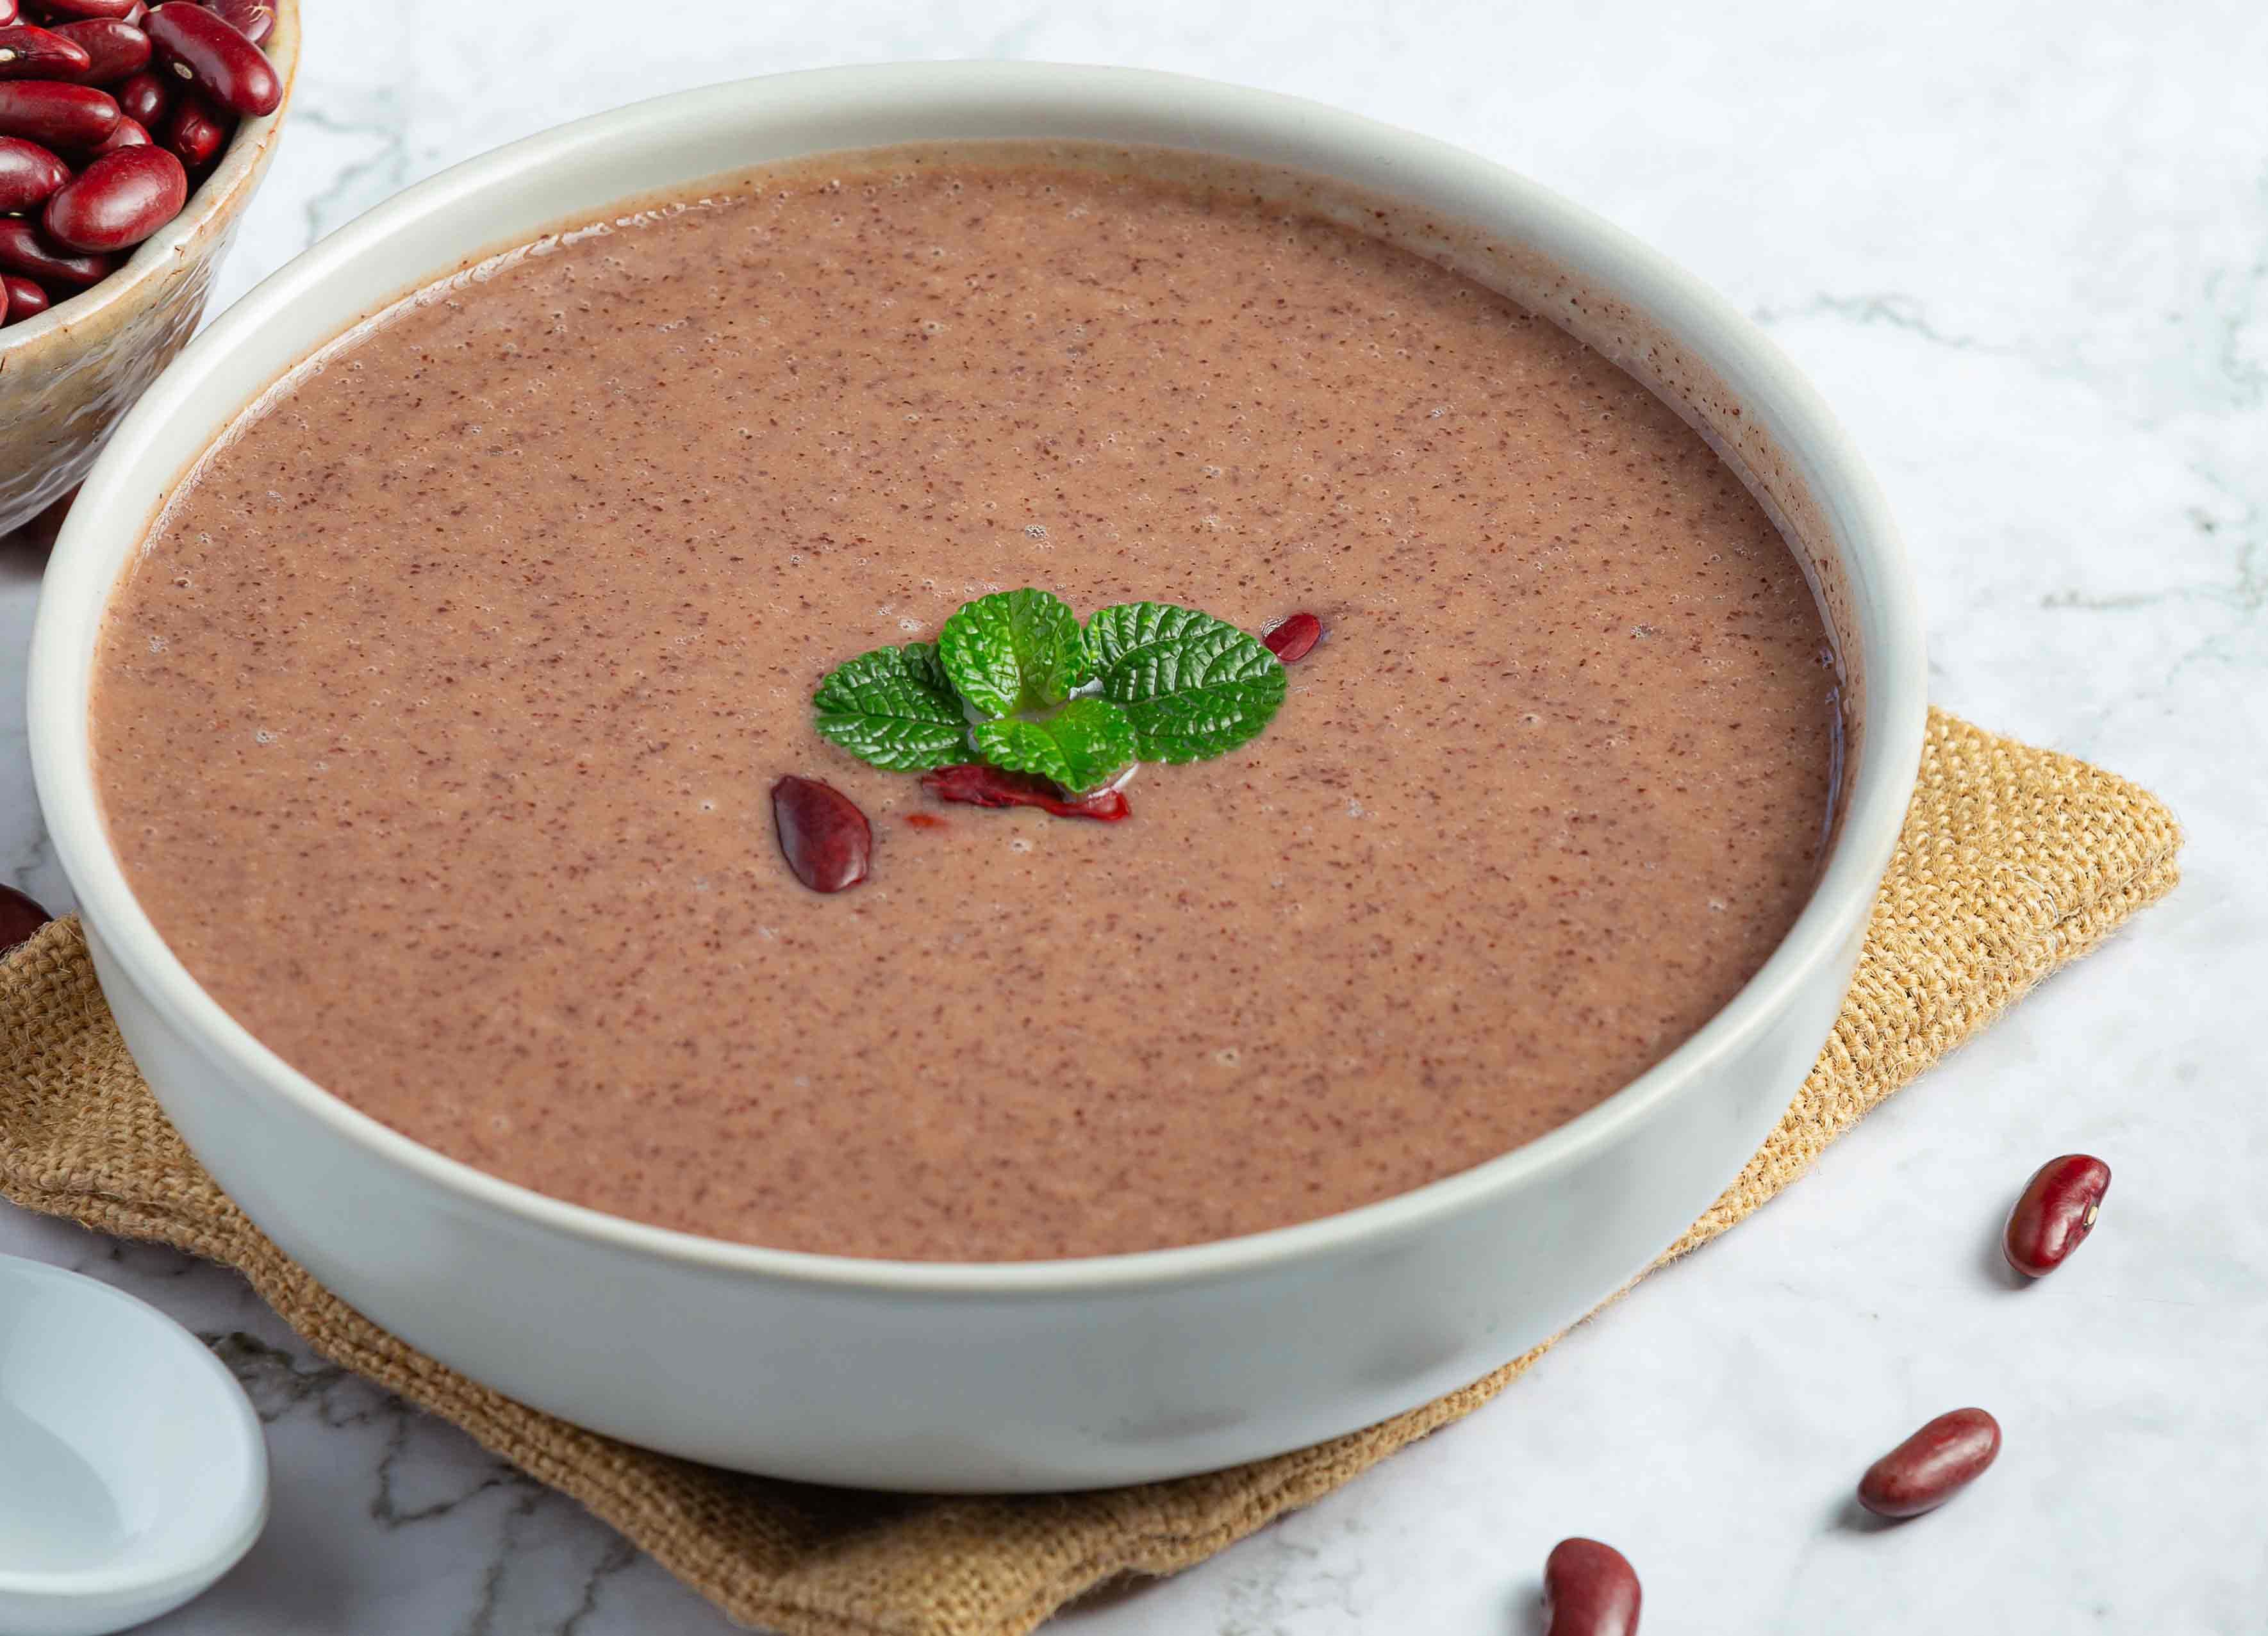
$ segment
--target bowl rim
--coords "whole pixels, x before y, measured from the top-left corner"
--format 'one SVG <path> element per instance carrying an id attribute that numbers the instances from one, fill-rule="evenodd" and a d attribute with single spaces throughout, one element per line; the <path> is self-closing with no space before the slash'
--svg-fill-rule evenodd
<path id="1" fill-rule="evenodd" d="M 33 640 L 28 703 L 35 783 L 62 862 L 104 952 L 176 1031 L 237 1080 L 285 1101 L 340 1138 L 458 1199 L 604 1249 L 731 1275 L 818 1287 L 935 1297 L 1062 1294 L 1209 1283 L 1403 1238 L 1510 1190 L 1546 1183 L 1603 1148 L 1757 1039 L 1815 969 L 1856 947 L 1900 830 L 1919 763 L 1926 716 L 1924 632 L 1911 573 L 1885 497 L 1825 403 L 1779 350 L 1730 303 L 1658 251 L 1538 184 L 1458 147 L 1300 98 L 1156 70 L 1049 63 L 889 63 L 803 70 L 672 92 L 562 125 L 477 156 L 396 195 L 284 264 L 190 344 L 120 425 L 67 520 L 51 561 Z M 148 524 L 147 494 L 173 480 L 131 482 L 136 450 L 164 416 L 207 414 L 191 406 L 201 371 L 279 306 L 306 294 L 419 216 L 520 176 L 604 151 L 644 130 L 696 128 L 756 102 L 842 105 L 846 99 L 1083 113 L 1101 104 L 1150 114 L 1167 107 L 1202 151 L 1209 125 L 1286 130 L 1397 174 L 1447 175 L 1513 198 L 1528 218 L 1615 258 L 1619 296 L 1658 320 L 1737 389 L 1802 468 L 1848 557 L 1867 667 L 1864 733 L 1845 775 L 1849 794 L 1830 860 L 1797 920 L 1757 973 L 1692 1036 L 1594 1108 L 1522 1146 L 1424 1186 L 1336 1214 L 1228 1239 L 1121 1254 L 1039 1261 L 946 1262 L 873 1259 L 741 1243 L 636 1221 L 536 1192 L 429 1149 L 326 1091 L 255 1038 L 195 983 L 140 908 L 109 842 L 96 796 L 83 688 L 94 654 L 67 623 L 107 603 L 118 568 L 99 535 Z M 232 402 L 215 434 L 245 407 Z"/>
<path id="2" fill-rule="evenodd" d="M 64 334 L 120 306 L 134 304 L 151 284 L 173 273 L 191 241 L 210 224 L 242 207 L 257 182 L 277 129 L 290 109 L 300 57 L 299 0 L 269 0 L 277 19 L 265 49 L 282 85 L 282 99 L 270 114 L 240 122 L 213 171 L 173 219 L 136 247 L 118 269 L 85 292 L 57 302 L 35 317 L 0 328 L 0 368 L 7 367 L 12 354 Z"/>

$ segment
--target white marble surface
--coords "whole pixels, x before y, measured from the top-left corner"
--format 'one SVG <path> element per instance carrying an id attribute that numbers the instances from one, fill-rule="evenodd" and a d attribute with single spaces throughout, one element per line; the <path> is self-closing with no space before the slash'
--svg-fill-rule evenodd
<path id="1" fill-rule="evenodd" d="M 1554 1539 L 1580 1530 L 1619 1543 L 1641 1568 L 1653 1631 L 2259 1632 L 2268 1609 L 2268 1132 L 2259 1029 L 2268 961 L 2268 45 L 2258 0 L 2040 0 L 1825 9 L 1800 0 L 1613 0 L 1574 8 L 1354 0 L 1116 6 L 1010 0 L 646 8 L 627 24 L 595 0 L 359 6 L 314 0 L 295 124 L 221 284 L 224 299 L 401 186 L 500 141 L 632 98 L 732 76 L 854 60 L 1007 55 L 1168 67 L 1304 93 L 1469 145 L 1552 184 L 1653 240 L 1732 294 L 1808 369 L 1874 461 L 1911 535 L 1930 609 L 1936 697 L 1987 724 L 2098 759 L 2165 793 L 2188 824 L 2187 882 L 2174 898 L 1874 1117 L 1780 1203 L 1576 1335 L 1490 1409 L 1194 1573 L 1064 1618 L 1065 1636 L 1531 1633 L 1536 1567 Z M 213 1339 L 249 1385 L 270 1428 L 276 1521 L 242 1568 L 159 1629 L 173 1636 L 379 1632 L 691 1636 L 727 1627 L 604 1529 L 385 1396 L 313 1361 L 231 1275 L 0 1209 L 0 1247 L 86 1269 L 145 1295 Z M 1992 1407 L 2007 1429 L 2000 1465 L 1953 1510 L 1892 1532 L 1852 1527 L 1843 1497 L 1863 1463 L 1925 1417 L 1969 1401 Z M 2011 1190 L 2041 1158 L 2078 1147 L 2106 1155 L 2118 1176 L 2102 1230 L 2056 1279 L 2018 1293 L 1996 1274 L 1990 1248 Z M 60 909 L 70 896 L 42 840 L 20 735 L 20 673 L 37 564 L 0 549 L 0 873 Z"/>

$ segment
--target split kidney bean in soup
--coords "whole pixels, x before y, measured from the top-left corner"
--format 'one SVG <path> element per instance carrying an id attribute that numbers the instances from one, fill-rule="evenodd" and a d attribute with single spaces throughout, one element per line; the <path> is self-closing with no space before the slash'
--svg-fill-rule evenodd
<path id="1" fill-rule="evenodd" d="M 274 32 L 275 11 L 265 0 L 173 0 L 149 9 L 139 0 L 0 0 L 0 269 L 9 298 L 0 304 L 0 326 L 24 321 L 101 283 L 142 242 L 178 216 L 226 145 L 239 119 L 272 113 L 282 100 L 282 81 L 261 48 Z"/>

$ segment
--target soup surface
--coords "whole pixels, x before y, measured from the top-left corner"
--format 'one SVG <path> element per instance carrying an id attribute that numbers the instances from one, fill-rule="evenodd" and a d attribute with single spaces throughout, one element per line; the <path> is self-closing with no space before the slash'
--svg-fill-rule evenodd
<path id="1" fill-rule="evenodd" d="M 1836 715 L 1822 619 L 1793 556 L 1731 469 L 1631 378 L 1549 324 L 1421 257 L 1262 195 L 1251 175 L 1145 170 L 1140 157 L 999 150 L 836 156 L 524 247 L 389 309 L 286 380 L 193 473 L 115 593 L 99 657 L 92 726 L 110 834 L 157 928 L 217 1001 L 283 1058 L 357 1108 L 450 1156 L 556 1197 L 647 1222 L 765 1245 L 865 1256 L 1019 1260 L 1155 1249 L 1283 1226 L 1388 1197 L 1498 1156 L 1593 1106 L 1694 1032 L 1760 967 L 1808 896 L 1828 812 Z M 814 732 L 811 692 L 828 668 L 872 646 L 927 638 L 964 599 L 1029 584 L 1090 610 L 1136 599 L 1190 604 L 1252 630 L 1305 608 L 1329 628 L 1265 734 L 1221 760 L 1142 770 L 1115 825 L 940 804 L 911 776 L 864 766 Z M 830 781 L 874 822 L 872 878 L 834 896 L 797 884 L 775 843 L 768 790 L 787 772 Z"/>

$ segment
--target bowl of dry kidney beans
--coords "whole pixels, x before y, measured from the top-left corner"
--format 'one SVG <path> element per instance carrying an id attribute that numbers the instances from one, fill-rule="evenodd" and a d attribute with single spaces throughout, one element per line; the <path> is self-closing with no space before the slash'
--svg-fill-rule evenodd
<path id="1" fill-rule="evenodd" d="M 201 317 L 213 269 L 270 154 L 296 59 L 296 4 L 285 0 L 0 0 L 0 533 L 23 522 L 83 477 L 109 427 L 188 338 Z"/>

